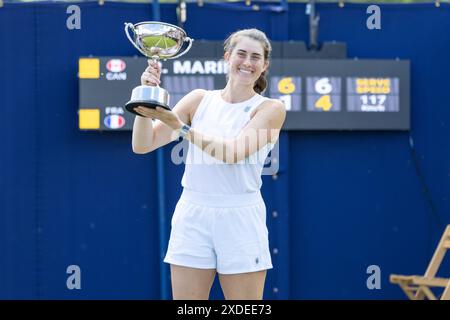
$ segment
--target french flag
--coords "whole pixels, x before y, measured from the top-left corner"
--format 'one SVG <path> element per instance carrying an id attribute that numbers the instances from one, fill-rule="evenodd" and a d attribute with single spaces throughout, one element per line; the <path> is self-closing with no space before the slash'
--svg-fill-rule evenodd
<path id="1" fill-rule="evenodd" d="M 120 115 L 107 115 L 109 116 L 105 117 L 104 122 L 105 126 L 111 129 L 118 129 L 122 128 L 125 124 L 125 118 Z"/>

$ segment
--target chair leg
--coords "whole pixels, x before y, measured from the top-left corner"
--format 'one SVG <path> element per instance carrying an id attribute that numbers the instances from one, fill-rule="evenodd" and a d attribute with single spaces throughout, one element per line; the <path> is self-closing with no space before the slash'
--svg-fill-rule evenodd
<path id="1" fill-rule="evenodd" d="M 415 291 L 418 289 L 409 286 L 405 283 L 400 282 L 399 285 L 400 287 L 408 297 L 411 300 L 417 300 L 415 295 Z"/>
<path id="2" fill-rule="evenodd" d="M 443 300 L 450 300 L 450 280 L 446 287 L 440 299 Z"/>
<path id="3" fill-rule="evenodd" d="M 436 296 L 433 293 L 429 287 L 424 286 L 420 286 L 418 292 L 423 292 L 426 297 L 430 300 L 437 300 Z M 417 297 L 417 294 L 416 295 Z"/>
<path id="4" fill-rule="evenodd" d="M 421 289 L 420 291 L 420 286 L 419 288 L 415 294 L 415 300 L 424 300 L 425 296 L 425 294 Z"/>

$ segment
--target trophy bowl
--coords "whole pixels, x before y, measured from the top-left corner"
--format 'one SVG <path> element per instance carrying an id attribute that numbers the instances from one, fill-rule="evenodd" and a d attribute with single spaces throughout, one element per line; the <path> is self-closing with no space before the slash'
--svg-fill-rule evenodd
<path id="1" fill-rule="evenodd" d="M 125 23 L 125 32 L 129 40 L 137 50 L 145 56 L 154 60 L 155 62 L 159 60 L 175 59 L 182 56 L 189 51 L 192 45 L 193 39 L 189 38 L 184 30 L 177 26 L 162 22 L 154 21 L 148 21 L 135 24 L 129 23 Z M 140 106 L 151 108 L 161 107 L 170 110 L 169 101 L 170 96 L 166 90 L 158 86 L 150 86 L 142 85 L 133 89 L 130 101 L 125 104 L 125 109 L 130 112 L 139 115 L 133 108 Z M 183 49 L 184 43 L 188 46 Z M 129 30 L 134 34 L 131 36 Z"/>

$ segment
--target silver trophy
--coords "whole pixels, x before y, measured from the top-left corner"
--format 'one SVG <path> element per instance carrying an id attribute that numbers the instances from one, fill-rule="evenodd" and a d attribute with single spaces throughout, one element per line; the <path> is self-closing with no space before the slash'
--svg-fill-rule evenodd
<path id="1" fill-rule="evenodd" d="M 189 38 L 184 30 L 177 26 L 162 22 L 154 21 L 148 21 L 135 24 L 129 23 L 125 23 L 125 32 L 128 38 L 135 48 L 141 52 L 145 56 L 152 59 L 156 62 L 159 60 L 175 59 L 180 57 L 189 51 L 192 45 L 193 39 Z M 151 86 L 141 85 L 134 88 L 132 92 L 130 101 L 125 104 L 125 109 L 137 115 L 139 114 L 134 111 L 134 107 L 143 106 L 149 108 L 155 108 L 158 106 L 171 110 L 169 104 L 169 95 L 166 90 L 158 86 Z M 131 37 L 129 31 L 131 29 L 133 33 L 133 37 Z M 184 43 L 188 43 L 186 47 L 182 50 Z"/>

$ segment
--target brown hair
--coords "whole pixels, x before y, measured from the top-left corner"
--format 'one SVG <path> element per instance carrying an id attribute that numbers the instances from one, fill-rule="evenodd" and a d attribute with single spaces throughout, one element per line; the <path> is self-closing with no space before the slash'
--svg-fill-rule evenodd
<path id="1" fill-rule="evenodd" d="M 269 61 L 272 48 L 270 42 L 264 32 L 254 28 L 250 29 L 245 29 L 237 31 L 233 33 L 225 40 L 224 45 L 224 51 L 231 53 L 235 47 L 240 37 L 247 37 L 254 40 L 260 42 L 263 48 L 264 52 L 264 61 Z M 264 71 L 255 83 L 254 86 L 254 90 L 258 93 L 264 92 L 267 87 L 268 83 L 266 77 L 266 71 Z"/>

